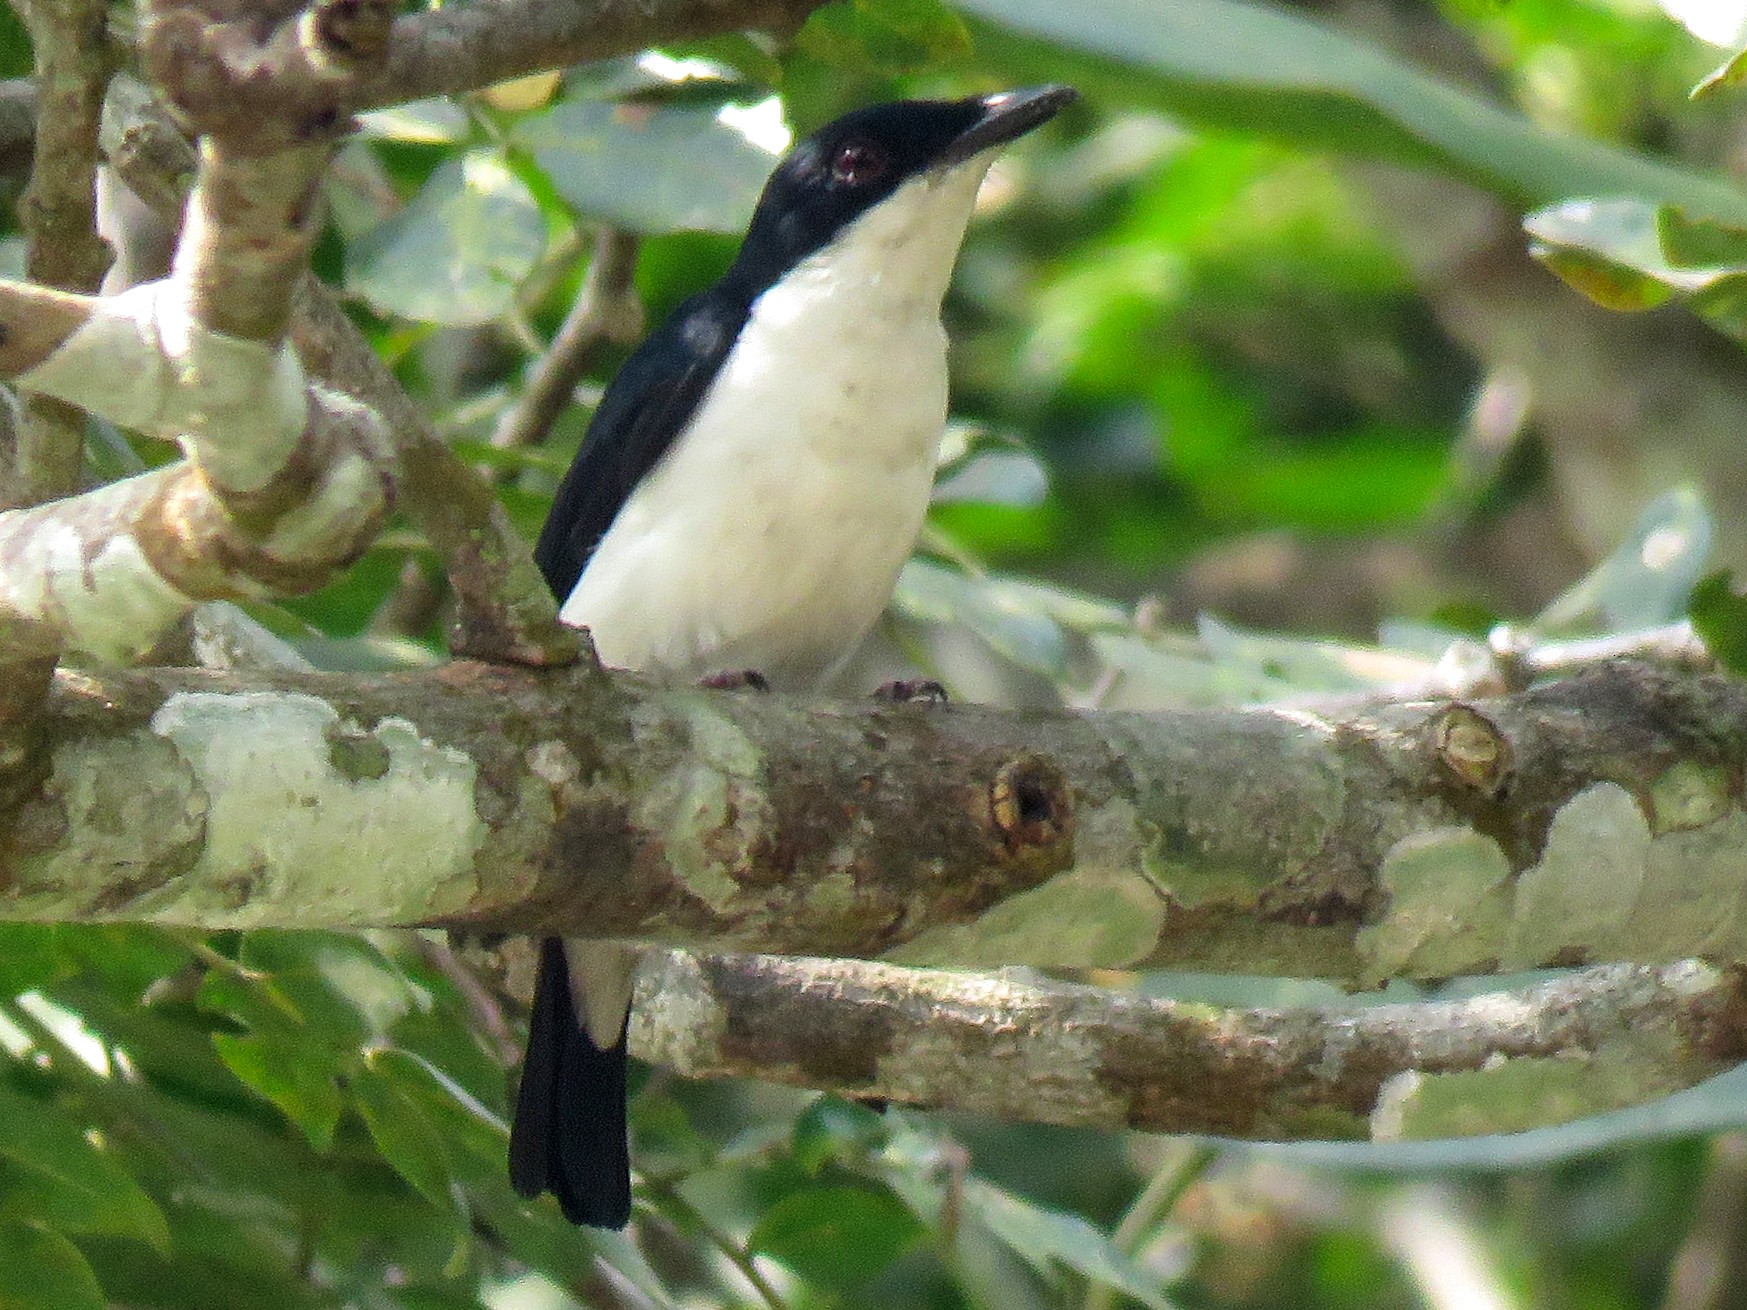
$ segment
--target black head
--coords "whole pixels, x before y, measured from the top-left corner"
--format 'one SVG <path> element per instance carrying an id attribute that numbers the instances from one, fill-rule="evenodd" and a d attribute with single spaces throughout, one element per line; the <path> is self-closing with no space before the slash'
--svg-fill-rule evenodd
<path id="1" fill-rule="evenodd" d="M 910 180 L 932 170 L 945 169 L 1029 132 L 1076 98 L 1073 88 L 1049 85 L 951 101 L 900 101 L 870 106 L 842 116 L 798 143 L 777 167 L 764 188 L 736 265 L 741 276 L 756 284 L 765 284 L 829 242 L 838 232 Z"/>

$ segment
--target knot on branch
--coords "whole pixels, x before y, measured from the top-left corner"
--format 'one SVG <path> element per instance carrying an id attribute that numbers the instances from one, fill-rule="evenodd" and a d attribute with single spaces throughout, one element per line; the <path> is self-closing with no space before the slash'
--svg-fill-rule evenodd
<path id="1" fill-rule="evenodd" d="M 256 491 L 226 490 L 209 479 L 195 463 L 184 466 L 164 482 L 136 529 L 142 550 L 159 574 L 184 595 L 200 600 L 229 597 L 250 583 L 264 594 L 298 595 L 316 590 L 362 555 L 391 507 L 393 487 L 385 436 L 373 414 L 339 394 L 312 387 L 305 436 L 277 476 Z"/>
<path id="2" fill-rule="evenodd" d="M 989 787 L 989 819 L 1010 856 L 1051 847 L 1071 839 L 1074 825 L 1073 800 L 1067 780 L 1055 763 L 1043 756 L 1027 753 L 1006 761 L 998 769 Z"/>
<path id="3" fill-rule="evenodd" d="M 1512 752 L 1509 744 L 1495 723 L 1467 704 L 1453 703 L 1432 724 L 1432 734 L 1439 761 L 1443 768 L 1460 783 L 1487 796 L 1497 796 L 1512 769 Z"/>
<path id="4" fill-rule="evenodd" d="M 152 6 L 140 40 L 145 69 L 194 132 L 223 139 L 230 148 L 253 154 L 269 154 L 294 146 L 332 139 L 350 129 L 351 91 L 360 75 L 378 72 L 386 60 L 395 6 L 387 0 L 324 0 L 310 7 L 286 3 L 251 4 L 232 0 L 206 0 L 202 3 Z"/>
<path id="5" fill-rule="evenodd" d="M 385 59 L 396 6 L 391 0 L 322 0 L 305 13 L 300 31 L 305 47 L 319 65 L 348 74 L 377 64 Z"/>

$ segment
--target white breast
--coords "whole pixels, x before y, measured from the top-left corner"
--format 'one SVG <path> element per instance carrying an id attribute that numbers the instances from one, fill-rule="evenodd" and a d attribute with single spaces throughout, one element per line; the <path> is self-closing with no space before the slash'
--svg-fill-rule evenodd
<path id="1" fill-rule="evenodd" d="M 947 404 L 946 345 L 938 309 L 986 158 L 938 175 L 912 180 L 760 297 L 735 347 L 685 432 L 624 505 L 562 609 L 564 621 L 589 626 L 605 663 L 686 676 L 750 667 L 791 688 L 816 685 L 850 654 L 885 606 L 926 511 Z"/>

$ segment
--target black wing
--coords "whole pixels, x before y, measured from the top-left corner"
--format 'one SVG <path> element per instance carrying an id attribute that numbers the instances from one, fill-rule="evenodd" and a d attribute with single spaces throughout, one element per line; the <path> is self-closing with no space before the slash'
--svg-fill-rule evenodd
<path id="1" fill-rule="evenodd" d="M 608 388 L 560 488 L 535 549 L 535 559 L 560 605 L 567 599 L 596 547 L 639 482 L 661 459 L 696 410 L 747 319 L 747 304 L 708 292 L 689 301 L 631 355 Z"/>

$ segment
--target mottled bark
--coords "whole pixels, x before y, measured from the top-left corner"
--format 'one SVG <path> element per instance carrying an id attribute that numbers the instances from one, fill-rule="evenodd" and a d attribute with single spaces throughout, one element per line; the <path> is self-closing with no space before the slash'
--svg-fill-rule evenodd
<path id="1" fill-rule="evenodd" d="M 1695 954 L 1747 956 L 1741 889 L 1747 823 L 1738 801 L 1747 749 L 1747 689 L 1729 679 L 1619 664 L 1499 700 L 1381 706 L 1323 715 L 1304 710 L 1014 714 L 967 706 L 808 705 L 780 696 L 663 689 L 587 667 L 546 674 L 464 665 L 378 678 L 154 672 L 64 678 L 55 701 L 53 775 L 16 819 L 14 846 L 0 876 L 0 916 L 38 919 L 147 918 L 206 926 L 444 925 L 962 965 L 1157 966 L 1375 981 L 1604 960 L 1663 963 Z"/>
<path id="2" fill-rule="evenodd" d="M 1282 1010 L 1225 1010 L 1079 986 L 900 968 L 871 962 L 651 951 L 640 973 L 630 1041 L 638 1055 L 692 1076 L 750 1076 L 845 1094 L 1055 1124 L 1274 1140 L 1345 1138 L 1391 1140 L 1519 1131 L 1627 1106 L 1693 1085 L 1747 1057 L 1747 977 L 1690 961 L 1662 967 L 1603 965 L 1531 988 L 1452 1002 Z"/>

